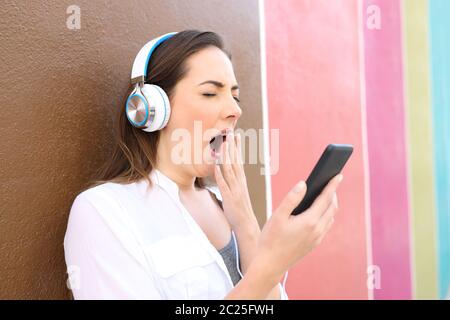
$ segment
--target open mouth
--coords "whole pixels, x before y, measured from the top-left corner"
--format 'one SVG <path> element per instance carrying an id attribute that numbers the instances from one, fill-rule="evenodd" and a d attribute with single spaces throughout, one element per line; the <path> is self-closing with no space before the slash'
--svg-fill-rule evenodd
<path id="1" fill-rule="evenodd" d="M 215 156 L 219 153 L 220 147 L 222 143 L 226 140 L 226 134 L 222 133 L 215 136 L 210 140 L 209 144 L 212 151 L 212 155 Z"/>

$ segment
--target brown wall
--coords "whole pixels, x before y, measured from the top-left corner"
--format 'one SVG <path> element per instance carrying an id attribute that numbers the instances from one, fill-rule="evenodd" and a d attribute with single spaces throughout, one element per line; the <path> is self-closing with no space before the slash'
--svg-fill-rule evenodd
<path id="1" fill-rule="evenodd" d="M 1 150 L 0 247 L 0 298 L 35 299 L 65 299 L 70 296 L 65 284 L 66 277 L 63 249 L 63 239 L 70 207 L 81 186 L 92 177 L 95 170 L 108 156 L 111 149 L 112 111 L 122 99 L 128 84 L 131 64 L 135 54 L 146 41 L 163 33 L 194 28 L 216 31 L 224 37 L 227 46 L 232 53 L 237 78 L 241 87 L 241 95 L 244 114 L 240 122 L 242 128 L 262 128 L 259 52 L 259 32 L 257 0 L 207 1 L 200 0 L 122 1 L 46 1 L 39 4 L 35 1 L 2 1 L 0 12 L 0 83 L 2 115 L 0 121 Z M 247 166 L 246 170 L 255 211 L 262 225 L 265 215 L 264 178 L 259 173 L 260 166 Z M 77 4 L 81 9 L 81 30 L 71 30 L 66 27 L 67 6 Z"/>

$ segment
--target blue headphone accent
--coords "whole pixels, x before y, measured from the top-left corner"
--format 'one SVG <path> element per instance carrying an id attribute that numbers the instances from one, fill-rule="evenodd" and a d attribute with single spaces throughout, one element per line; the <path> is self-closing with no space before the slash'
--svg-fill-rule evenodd
<path id="1" fill-rule="evenodd" d="M 145 78 L 147 74 L 147 70 L 150 58 L 153 52 L 159 45 L 160 44 L 166 40 L 172 37 L 175 34 L 168 34 L 168 35 L 161 37 L 154 45 L 151 49 L 147 57 L 144 72 L 144 76 Z"/>

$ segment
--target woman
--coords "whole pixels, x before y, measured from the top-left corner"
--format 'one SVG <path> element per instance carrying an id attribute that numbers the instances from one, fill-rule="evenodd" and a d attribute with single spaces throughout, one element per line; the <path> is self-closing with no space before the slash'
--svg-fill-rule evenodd
<path id="1" fill-rule="evenodd" d="M 100 179 L 76 197 L 72 206 L 64 242 L 65 255 L 71 289 L 75 299 L 286 299 L 286 293 L 280 282 L 287 269 L 319 244 L 332 225 L 337 208 L 336 189 L 342 177 L 338 176 L 331 181 L 312 206 L 301 215 L 291 216 L 291 212 L 301 200 L 307 188 L 302 180 L 289 192 L 261 231 L 252 208 L 240 154 L 240 138 L 232 133 L 242 112 L 239 106 L 239 92 L 230 57 L 224 49 L 221 38 L 216 33 L 187 30 L 159 39 L 148 55 L 144 68 L 143 77 L 135 77 L 140 81 L 145 78 L 146 85 L 141 84 L 130 90 L 138 90 L 150 84 L 157 85 L 170 103 L 169 115 L 160 128 L 149 129 L 133 122 L 132 100 L 137 91 L 131 94 L 118 112 L 117 146 L 112 156 L 100 172 Z M 180 129 L 193 139 L 192 143 L 181 143 L 173 137 L 180 137 Z M 202 178 L 214 177 L 218 188 L 206 185 Z M 199 159 L 195 154 L 200 146 L 203 151 Z M 201 123 L 201 136 L 195 133 Z M 131 72 L 134 76 L 138 57 Z M 184 161 L 177 160 L 181 153 Z"/>

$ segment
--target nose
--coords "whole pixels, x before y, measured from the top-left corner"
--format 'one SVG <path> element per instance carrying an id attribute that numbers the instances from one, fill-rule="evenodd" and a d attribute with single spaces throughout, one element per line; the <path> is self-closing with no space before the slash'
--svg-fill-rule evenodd
<path id="1" fill-rule="evenodd" d="M 242 110 L 238 104 L 234 99 L 235 98 L 230 98 L 233 100 L 229 103 L 227 103 L 226 112 L 227 115 L 227 119 L 232 119 L 236 121 L 239 119 L 242 114 Z"/>

